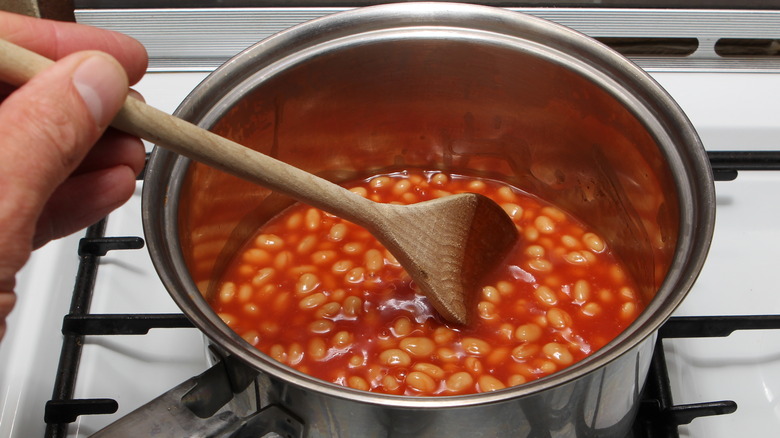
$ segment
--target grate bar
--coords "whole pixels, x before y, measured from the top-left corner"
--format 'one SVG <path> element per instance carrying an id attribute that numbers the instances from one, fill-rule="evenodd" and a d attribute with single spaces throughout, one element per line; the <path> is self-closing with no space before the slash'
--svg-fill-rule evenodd
<path id="1" fill-rule="evenodd" d="M 146 335 L 151 328 L 190 328 L 194 325 L 182 314 L 91 314 L 89 315 L 66 315 L 63 322 L 63 334 L 70 335 Z"/>
<path id="2" fill-rule="evenodd" d="M 115 413 L 118 409 L 118 403 L 112 399 L 96 398 L 94 399 L 53 400 L 46 402 L 44 419 L 47 424 L 66 423 L 74 422 L 81 415 L 110 414 Z"/>
<path id="3" fill-rule="evenodd" d="M 688 338 L 711 337 L 725 337 L 737 330 L 751 330 L 780 329 L 780 315 L 750 315 L 746 316 L 710 316 L 688 317 L 672 317 L 659 329 L 659 335 L 665 338 Z"/>

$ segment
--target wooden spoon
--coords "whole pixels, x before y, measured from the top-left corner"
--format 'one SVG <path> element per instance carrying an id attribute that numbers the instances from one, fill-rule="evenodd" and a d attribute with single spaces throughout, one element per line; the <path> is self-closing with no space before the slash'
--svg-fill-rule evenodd
<path id="1" fill-rule="evenodd" d="M 501 207 L 487 197 L 471 193 L 454 195 L 410 205 L 381 204 L 368 200 L 340 186 L 219 136 L 154 108 L 129 96 L 111 126 L 182 155 L 279 192 L 348 220 L 367 229 L 393 254 L 442 317 L 448 321 L 465 325 L 470 322 L 476 299 L 478 282 L 500 263 L 518 237 L 516 226 Z M 0 79 L 19 87 L 51 64 L 52 60 L 0 39 Z"/>

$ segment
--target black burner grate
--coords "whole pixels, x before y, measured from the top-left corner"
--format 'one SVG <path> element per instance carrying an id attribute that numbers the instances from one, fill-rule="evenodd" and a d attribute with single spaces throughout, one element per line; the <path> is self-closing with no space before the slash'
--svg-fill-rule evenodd
<path id="1" fill-rule="evenodd" d="M 101 257 L 114 250 L 142 249 L 145 243 L 141 237 L 105 237 L 105 219 L 87 229 L 86 235 L 80 242 L 78 250 L 80 261 L 70 309 L 63 322 L 63 344 L 52 399 L 45 405 L 46 437 L 50 438 L 67 436 L 68 425 L 82 415 L 110 414 L 117 411 L 119 405 L 115 400 L 101 398 L 73 399 L 84 337 L 96 335 L 144 335 L 152 328 L 171 328 L 192 327 L 192 323 L 181 314 L 91 314 L 89 310 Z M 695 418 L 732 413 L 738 408 L 734 401 L 719 401 L 680 405 L 673 403 L 663 344 L 665 338 L 726 336 L 735 330 L 780 328 L 780 316 L 761 315 L 732 317 L 673 317 L 659 330 L 657 343 L 633 432 L 635 438 L 652 438 L 679 437 L 678 426 L 687 424 Z M 733 181 L 741 170 L 780 170 L 780 152 L 708 152 L 716 181 Z"/>

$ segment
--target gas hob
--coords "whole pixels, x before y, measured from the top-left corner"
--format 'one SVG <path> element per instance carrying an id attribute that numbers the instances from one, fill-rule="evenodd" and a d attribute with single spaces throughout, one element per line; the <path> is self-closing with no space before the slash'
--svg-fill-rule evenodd
<path id="1" fill-rule="evenodd" d="M 780 331 L 776 330 L 780 304 L 776 289 L 780 281 L 780 246 L 779 172 L 744 168 L 777 169 L 780 132 L 780 58 L 768 48 L 765 55 L 724 55 L 722 40 L 748 40 L 777 45 L 780 11 L 754 11 L 597 9 L 522 9 L 569 26 L 614 45 L 627 44 L 636 54 L 627 55 L 650 73 L 680 105 L 694 124 L 715 165 L 725 159 L 717 189 L 717 222 L 710 255 L 695 286 L 662 333 L 662 361 L 668 377 L 672 409 L 663 414 L 674 416 L 675 407 L 723 401 L 710 409 L 727 414 L 694 418 L 688 424 L 681 413 L 667 436 L 701 437 L 768 436 L 780 428 Z M 134 197 L 91 231 L 53 242 L 37 252 L 19 276 L 19 302 L 9 321 L 9 330 L 0 348 L 0 437 L 52 436 L 86 437 L 190 377 L 208 369 L 203 336 L 176 316 L 180 313 L 159 280 L 143 245 L 139 183 Z M 150 104 L 170 113 L 213 68 L 248 45 L 296 23 L 341 9 L 333 8 L 258 8 L 197 10 L 77 10 L 77 21 L 120 30 L 135 36 L 150 48 L 150 71 L 137 87 Z M 93 293 L 79 305 L 95 315 L 163 315 L 163 320 L 150 323 L 148 333 L 131 321 L 128 335 L 85 335 L 72 394 L 62 398 L 86 402 L 64 403 L 52 394 L 57 379 L 69 378 L 59 366 L 63 336 L 100 330 L 90 318 L 72 318 L 63 322 L 63 315 L 74 315 L 73 296 L 85 280 Z M 758 322 L 728 319 L 740 329 L 727 336 L 699 337 L 710 322 L 685 317 L 762 315 Z M 656 54 L 652 51 L 671 46 L 685 55 Z M 673 328 L 694 331 L 678 338 Z M 654 411 L 653 401 L 642 410 Z M 751 154 L 746 151 L 763 151 L 767 155 Z"/>

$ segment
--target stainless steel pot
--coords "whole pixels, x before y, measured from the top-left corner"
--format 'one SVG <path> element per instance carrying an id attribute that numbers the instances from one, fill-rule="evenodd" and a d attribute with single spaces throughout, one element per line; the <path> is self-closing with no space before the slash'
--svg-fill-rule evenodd
<path id="1" fill-rule="evenodd" d="M 159 420 L 158 428 L 191 426 L 215 434 L 246 436 L 265 426 L 305 437 L 564 436 L 624 436 L 632 422 L 653 349 L 656 331 L 689 291 L 704 262 L 713 231 L 715 206 L 713 182 L 706 155 L 691 124 L 670 96 L 643 71 L 602 44 L 564 27 L 533 17 L 490 7 L 440 3 L 404 3 L 356 9 L 308 22 L 260 42 L 227 62 L 196 88 L 176 114 L 262 152 L 337 182 L 399 168 L 424 167 L 498 178 L 559 205 L 598 230 L 625 262 L 650 304 L 631 327 L 591 357 L 549 377 L 517 387 L 484 394 L 442 397 L 404 397 L 363 392 L 320 381 L 281 365 L 250 346 L 221 322 L 204 299 L 232 254 L 260 224 L 291 201 L 158 148 L 150 159 L 143 192 L 143 220 L 150 254 L 162 280 L 178 305 L 208 338 L 215 352 L 226 360 L 217 373 L 238 396 L 224 406 L 203 395 L 205 376 L 156 402 L 175 404 L 176 420 Z"/>

